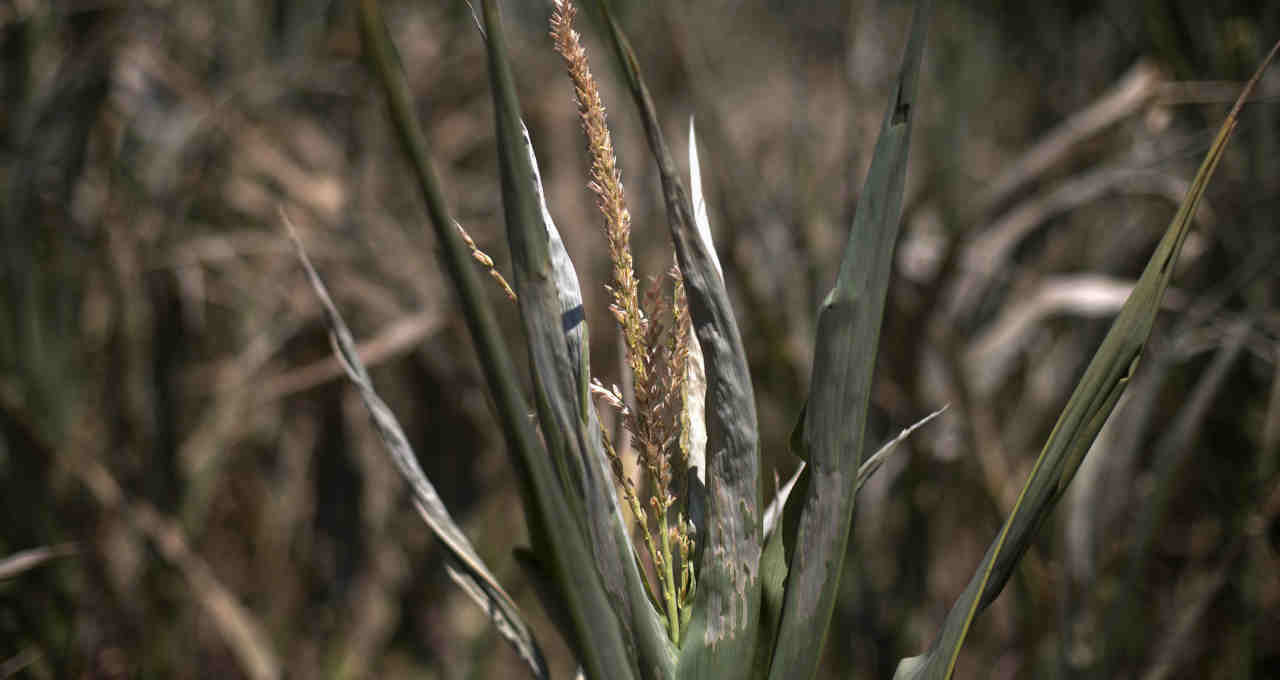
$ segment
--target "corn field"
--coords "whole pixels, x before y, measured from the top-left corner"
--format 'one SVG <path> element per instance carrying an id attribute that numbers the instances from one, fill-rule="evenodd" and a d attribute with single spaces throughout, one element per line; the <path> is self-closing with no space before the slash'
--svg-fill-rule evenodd
<path id="1" fill-rule="evenodd" d="M 4 37 L 0 249 L 0 677 L 187 677 L 884 678 L 1265 678 L 1280 659 L 1280 331 L 1276 291 L 1280 12 L 1241 4 L 987 9 L 956 3 L 571 2 L 173 2 L 0 5 Z"/>

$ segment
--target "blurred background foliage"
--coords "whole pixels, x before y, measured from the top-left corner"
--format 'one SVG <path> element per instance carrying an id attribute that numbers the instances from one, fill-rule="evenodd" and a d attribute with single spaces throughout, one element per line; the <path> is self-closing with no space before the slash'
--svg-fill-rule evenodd
<path id="1" fill-rule="evenodd" d="M 0 0 L 0 678 L 229 677 L 521 677 L 520 661 L 443 573 L 443 553 L 418 520 L 330 351 L 320 313 L 275 218 L 277 204 L 288 207 L 436 488 L 532 620 L 559 676 L 572 666 L 509 551 L 525 541 L 515 489 L 472 350 L 377 93 L 363 70 L 352 5 L 342 0 Z M 898 659 L 921 651 L 994 535 L 1077 377 L 1168 220 L 1240 84 L 1280 34 L 1280 3 L 1100 0 L 1073 4 L 939 1 L 930 34 L 900 242 L 869 426 L 882 439 L 947 402 L 953 406 L 864 488 L 823 669 L 828 678 L 889 678 Z M 1009 589 L 970 635 L 957 678 L 1086 678 L 1111 658 L 1116 677 L 1263 678 L 1280 666 L 1280 234 L 1280 69 L 1271 69 L 1213 181 L 1138 377 Z M 785 444 L 807 386 L 816 306 L 830 284 L 903 44 L 911 8 L 893 1 L 617 2 L 677 145 L 696 114 L 714 231 L 756 379 L 767 490 L 795 468 Z M 465 2 L 389 2 L 386 9 L 454 214 L 506 266 L 490 99 L 481 42 Z M 507 29 L 552 211 L 584 280 L 596 376 L 621 381 L 603 282 L 609 267 L 570 88 L 546 34 L 546 3 L 508 3 Z M 659 276 L 671 257 L 654 167 L 592 10 L 583 24 L 631 197 L 639 271 Z M 512 338 L 520 326 L 495 287 Z"/>

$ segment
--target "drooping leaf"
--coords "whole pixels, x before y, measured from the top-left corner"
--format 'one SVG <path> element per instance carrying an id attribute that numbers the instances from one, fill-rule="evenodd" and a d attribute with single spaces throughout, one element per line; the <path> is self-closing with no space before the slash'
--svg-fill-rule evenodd
<path id="1" fill-rule="evenodd" d="M 705 362 L 707 382 L 707 501 L 705 527 L 698 535 L 702 542 L 694 609 L 687 633 L 682 633 L 678 677 L 729 680 L 747 677 L 753 660 L 760 604 L 761 510 L 756 408 L 741 337 L 711 244 L 700 236 L 688 194 L 677 172 L 633 50 L 605 0 L 598 2 L 642 120 L 652 155 L 657 163 L 669 222 L 688 299 L 693 328 Z"/>
<path id="2" fill-rule="evenodd" d="M 917 6 L 902 66 L 858 204 L 835 286 L 824 300 L 820 313 L 811 387 L 801 431 L 800 449 L 808 459 L 808 482 L 788 567 L 786 595 L 770 679 L 812 678 L 817 669 L 838 590 L 852 520 L 858 471 L 865 455 L 864 432 L 881 323 L 899 227 L 916 88 L 931 4 L 926 0 Z"/>
<path id="3" fill-rule="evenodd" d="M 939 635 L 925 654 L 903 660 L 895 673 L 895 680 L 949 680 L 972 620 L 998 596 L 1040 525 L 1059 500 L 1116 403 L 1137 366 L 1159 310 L 1161 298 L 1173 274 L 1174 267 L 1201 198 L 1236 125 L 1240 109 L 1280 47 L 1278 42 L 1245 88 L 1218 133 L 1187 194 L 1143 272 L 1063 410 L 1009 516 L 968 585 L 946 617 Z"/>
<path id="4" fill-rule="evenodd" d="M 309 258 L 287 216 L 281 211 L 282 218 L 313 289 L 323 307 L 335 355 L 348 377 L 357 387 L 381 441 L 397 469 L 410 487 L 419 513 L 435 535 L 443 542 L 451 557 L 447 572 L 489 616 L 498 630 L 515 648 L 537 678 L 549 678 L 549 673 L 541 651 L 517 606 L 485 565 L 466 536 L 451 516 L 418 463 L 417 458 L 393 413 L 375 391 L 369 375 L 358 354 L 351 334 Z"/>

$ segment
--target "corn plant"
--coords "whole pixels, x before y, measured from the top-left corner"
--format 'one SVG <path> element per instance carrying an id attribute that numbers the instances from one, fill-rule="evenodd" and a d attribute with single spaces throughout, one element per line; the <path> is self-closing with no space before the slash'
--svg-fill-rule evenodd
<path id="1" fill-rule="evenodd" d="M 817 670 L 836 599 L 858 490 L 899 437 L 871 456 L 865 432 L 878 340 L 902 209 L 903 190 L 930 2 L 918 4 L 835 282 L 820 306 L 811 387 L 790 443 L 802 469 L 767 505 L 763 501 L 755 405 L 747 361 L 711 236 L 692 125 L 689 138 L 690 192 L 679 176 L 633 50 L 605 0 L 597 2 L 657 163 L 675 257 L 669 281 L 642 295 L 630 252 L 630 217 L 602 103 L 573 23 L 576 11 L 569 0 L 555 1 L 550 33 L 571 77 L 592 161 L 590 188 L 596 194 L 614 270 L 608 290 L 634 385 L 631 396 L 593 381 L 580 283 L 545 203 L 535 152 L 522 119 L 496 0 L 483 0 L 477 20 L 490 67 L 506 228 L 513 262 L 513 286 L 450 216 L 376 0 L 361 0 L 360 17 L 364 50 L 416 178 L 476 346 L 519 483 L 531 544 L 516 555 L 588 678 L 811 678 Z M 1242 105 L 1275 53 L 1273 49 L 1226 118 L 1177 213 L 1058 419 L 1008 517 L 925 653 L 900 661 L 894 678 L 949 679 L 973 620 L 999 595 L 1037 530 L 1058 502 L 1136 369 L 1201 197 L 1236 123 Z M 539 679 L 550 675 L 529 624 L 443 507 L 390 410 L 376 394 L 347 329 L 296 237 L 300 259 L 326 311 L 336 354 L 359 389 L 392 459 L 410 483 L 418 511 L 447 548 L 449 574 L 480 604 Z M 532 376 L 534 420 L 473 260 L 479 260 L 519 309 Z M 597 403 L 616 409 L 632 440 L 642 479 L 634 479 L 601 422 Z"/>

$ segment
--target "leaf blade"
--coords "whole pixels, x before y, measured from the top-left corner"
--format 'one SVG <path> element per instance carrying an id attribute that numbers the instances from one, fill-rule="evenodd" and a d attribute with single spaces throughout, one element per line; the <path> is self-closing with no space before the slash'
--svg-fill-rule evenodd
<path id="1" fill-rule="evenodd" d="M 309 258 L 287 215 L 281 210 L 280 214 L 313 290 L 321 303 L 335 356 L 350 380 L 357 388 L 386 451 L 413 493 L 415 505 L 427 525 L 446 547 L 452 558 L 447 572 L 488 615 L 499 631 L 515 648 L 537 678 L 549 678 L 549 673 L 542 652 L 514 601 L 498 582 L 450 514 L 418 463 L 416 456 L 394 414 L 373 388 L 371 379 L 356 350 L 354 339 Z"/>
<path id="2" fill-rule="evenodd" d="M 549 451 L 562 472 L 562 491 L 573 514 L 551 528 L 555 533 L 576 532 L 582 540 L 575 555 L 557 555 L 552 570 L 570 601 L 569 611 L 589 677 L 632 677 L 638 669 L 633 617 L 646 615 L 646 610 L 636 606 L 629 544 L 618 541 L 618 513 L 593 413 L 587 399 L 586 332 L 578 280 L 545 206 L 536 159 L 521 114 L 496 1 L 484 0 L 483 11 L 502 181 L 503 203 L 520 307 L 534 373 L 535 401 Z"/>
<path id="3" fill-rule="evenodd" d="M 462 301 L 462 307 L 509 446 L 510 459 L 520 481 L 522 499 L 534 549 L 548 558 L 551 575 L 562 582 L 583 586 L 563 589 L 576 627 L 589 633 L 587 610 L 600 611 L 608 608 L 594 568 L 584 568 L 581 581 L 574 575 L 574 568 L 590 564 L 590 557 L 575 513 L 563 488 L 562 480 L 527 417 L 528 409 L 509 354 L 465 245 L 452 224 L 429 158 L 427 141 L 418 123 L 412 101 L 394 46 L 388 37 L 377 0 L 362 0 L 359 7 L 361 36 L 375 80 L 382 86 L 391 118 L 416 179 L 442 251 L 444 263 Z M 633 676 L 627 662 L 612 663 L 627 658 L 615 626 L 607 625 L 612 612 L 606 613 L 601 646 L 583 645 L 581 660 L 594 678 Z"/>
<path id="4" fill-rule="evenodd" d="M 997 538 L 989 548 L 976 573 L 947 616 L 937 638 L 925 654 L 903 660 L 895 673 L 895 680 L 948 680 L 953 672 L 961 646 L 975 617 L 998 596 L 1036 531 L 1062 495 L 1135 370 L 1159 310 L 1161 299 L 1173 274 L 1174 265 L 1187 235 L 1198 205 L 1237 122 L 1240 109 L 1280 47 L 1278 42 L 1246 86 L 1220 129 L 1187 194 L 1140 277 L 1063 410 Z"/>
<path id="5" fill-rule="evenodd" d="M 668 220 L 685 286 L 693 327 L 705 363 L 707 382 L 707 497 L 705 526 L 699 534 L 701 558 L 692 619 L 683 640 L 677 672 L 680 678 L 743 679 L 750 671 L 756 642 L 761 586 L 758 570 L 762 550 L 758 439 L 755 402 L 743 344 L 712 244 L 700 235 L 690 199 L 679 176 L 633 50 L 605 0 L 598 0 L 610 37 L 643 122 L 652 155 L 658 166 Z"/>
<path id="6" fill-rule="evenodd" d="M 820 311 L 811 386 L 799 442 L 808 462 L 808 483 L 794 540 L 782 620 L 769 678 L 811 678 L 815 675 L 834 606 L 852 522 L 857 472 L 862 464 L 866 419 L 877 346 L 901 213 L 916 86 L 931 6 L 927 0 L 917 5 L 896 89 L 884 119 L 835 284 Z"/>

